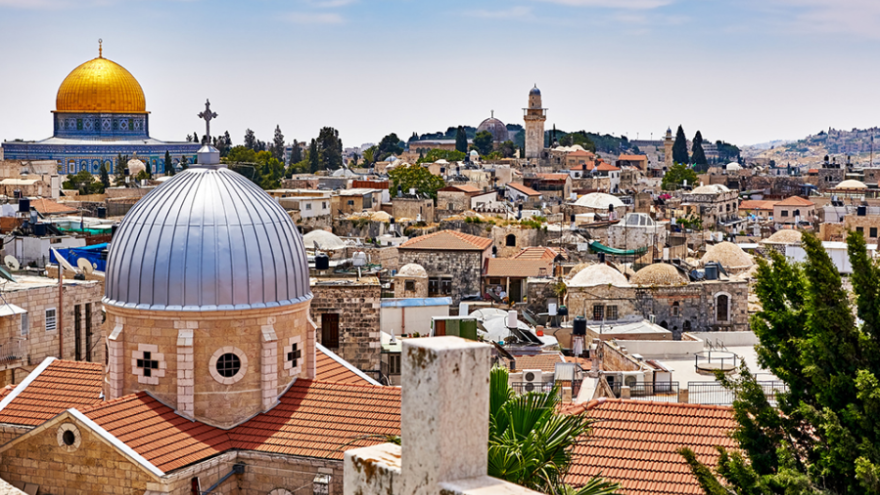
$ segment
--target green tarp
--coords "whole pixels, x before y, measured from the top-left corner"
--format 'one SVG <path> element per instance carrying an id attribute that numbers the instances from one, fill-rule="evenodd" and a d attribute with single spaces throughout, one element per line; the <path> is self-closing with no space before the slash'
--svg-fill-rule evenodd
<path id="1" fill-rule="evenodd" d="M 594 240 L 589 246 L 590 250 L 596 253 L 601 253 L 618 256 L 639 256 L 647 252 L 647 247 L 644 247 L 632 250 L 622 250 L 606 246 Z"/>

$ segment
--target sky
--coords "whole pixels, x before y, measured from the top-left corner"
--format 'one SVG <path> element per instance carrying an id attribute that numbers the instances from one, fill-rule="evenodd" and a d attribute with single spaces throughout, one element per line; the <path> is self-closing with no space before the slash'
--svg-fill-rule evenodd
<path id="1" fill-rule="evenodd" d="M 681 124 L 689 138 L 699 129 L 705 138 L 745 145 L 780 139 L 796 139 L 827 129 L 877 126 L 880 37 L 880 0 L 89 0 L 0 0 L 0 140 L 49 138 L 57 88 L 68 72 L 97 55 L 98 39 L 103 38 L 104 56 L 124 66 L 138 79 L 145 92 L 153 138 L 182 141 L 189 133 L 205 131 L 197 116 L 208 97 L 219 117 L 211 123 L 213 133 L 227 130 L 238 145 L 248 127 L 261 139 L 270 142 L 277 124 L 288 141 L 314 138 L 323 125 L 337 128 L 345 147 L 378 141 L 392 131 L 405 140 L 413 133 L 439 132 L 452 125 L 477 125 L 493 111 L 504 123 L 521 123 L 529 89 L 537 83 L 548 111 L 547 128 L 591 131 L 647 140 Z"/>

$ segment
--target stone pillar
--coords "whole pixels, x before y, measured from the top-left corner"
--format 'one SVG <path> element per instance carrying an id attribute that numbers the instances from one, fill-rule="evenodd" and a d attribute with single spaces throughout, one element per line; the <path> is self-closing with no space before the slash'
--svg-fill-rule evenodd
<path id="1" fill-rule="evenodd" d="M 190 418 L 194 417 L 194 358 L 193 349 L 194 331 L 190 328 L 183 328 L 178 330 L 177 347 L 177 412 Z"/>
<path id="2" fill-rule="evenodd" d="M 122 318 L 118 317 L 116 319 L 117 323 L 113 330 L 107 338 L 108 358 L 108 389 L 107 395 L 108 401 L 123 396 L 123 381 L 125 365 L 124 352 L 124 344 L 122 340 L 122 333 L 124 328 Z"/>
<path id="3" fill-rule="evenodd" d="M 261 326 L 262 336 L 261 343 L 262 347 L 261 352 L 261 374 L 262 406 L 264 411 L 268 410 L 276 404 L 278 399 L 278 339 L 273 326 L 275 319 L 274 317 L 269 317 L 269 324 Z"/>
<path id="4" fill-rule="evenodd" d="M 685 388 L 686 389 L 680 389 L 679 391 L 678 398 L 678 402 L 681 403 L 685 403 L 685 404 L 689 403 L 689 390 Z"/>
<path id="5" fill-rule="evenodd" d="M 440 482 L 485 476 L 488 468 L 489 378 L 491 347 L 485 344 L 472 343 L 457 337 L 437 337 L 428 339 L 410 339 L 404 341 L 402 355 L 401 441 L 402 449 L 403 493 L 414 495 L 437 495 Z"/>

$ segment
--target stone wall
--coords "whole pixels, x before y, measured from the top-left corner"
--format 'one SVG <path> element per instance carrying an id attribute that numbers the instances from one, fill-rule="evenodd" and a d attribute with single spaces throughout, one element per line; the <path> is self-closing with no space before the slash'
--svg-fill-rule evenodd
<path id="1" fill-rule="evenodd" d="M 380 331 L 381 287 L 376 277 L 363 277 L 360 282 L 342 279 L 332 284 L 312 283 L 313 299 L 311 305 L 311 316 L 317 327 L 317 340 L 322 343 L 322 314 L 339 314 L 339 347 L 331 349 L 358 369 L 365 370 L 378 370 L 380 366 Z M 332 281 L 335 279 L 329 278 L 321 280 Z"/>
<path id="2" fill-rule="evenodd" d="M 451 278 L 451 294 L 453 305 L 457 306 L 463 296 L 481 293 L 481 287 L 483 260 L 491 253 L 491 249 L 484 251 L 443 251 L 404 249 L 398 249 L 400 266 L 410 263 L 416 263 L 425 268 L 430 278 Z"/>
<path id="3" fill-rule="evenodd" d="M 428 279 L 419 277 L 403 277 L 399 275 L 394 278 L 394 298 L 424 298 L 428 297 Z M 407 282 L 412 282 L 413 287 L 411 291 L 406 289 Z"/>
<path id="4" fill-rule="evenodd" d="M 497 249 L 497 257 L 502 258 L 508 258 L 518 253 L 527 247 L 545 246 L 549 235 L 541 229 L 525 228 L 518 225 L 511 225 L 509 226 L 493 226 L 492 231 L 493 244 Z M 513 235 L 515 240 L 514 246 L 507 246 L 508 235 Z"/>
<path id="5" fill-rule="evenodd" d="M 463 211 L 470 210 L 470 196 L 463 192 L 455 191 L 437 191 L 437 206 L 436 211 L 438 215 L 444 212 L 451 214 L 458 213 Z"/>
<path id="6" fill-rule="evenodd" d="M 416 221 L 420 214 L 422 221 L 430 223 L 434 218 L 434 204 L 432 199 L 398 197 L 392 200 L 392 216 L 396 219 L 408 219 L 412 221 Z"/>

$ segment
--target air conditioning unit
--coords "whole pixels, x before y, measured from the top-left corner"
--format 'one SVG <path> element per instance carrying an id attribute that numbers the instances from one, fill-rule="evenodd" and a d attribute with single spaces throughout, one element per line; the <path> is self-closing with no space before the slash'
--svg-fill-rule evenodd
<path id="1" fill-rule="evenodd" d="M 644 384 L 645 375 L 644 372 L 639 371 L 637 372 L 621 372 L 623 385 L 629 387 L 633 387 Z"/>
<path id="2" fill-rule="evenodd" d="M 522 377 L 523 375 L 524 389 L 523 387 L 524 392 L 541 392 L 543 381 L 542 370 L 536 369 L 523 370 Z"/>

